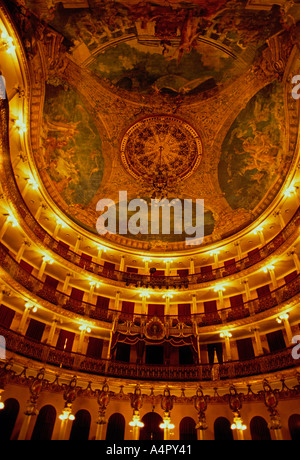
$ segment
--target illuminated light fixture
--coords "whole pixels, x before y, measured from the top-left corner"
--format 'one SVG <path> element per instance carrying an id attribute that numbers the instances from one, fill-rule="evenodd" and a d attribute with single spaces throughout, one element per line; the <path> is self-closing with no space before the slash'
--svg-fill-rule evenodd
<path id="1" fill-rule="evenodd" d="M 143 262 L 150 262 L 151 264 L 152 260 L 153 259 L 151 259 L 147 257 L 148 258 L 143 258 Z"/>
<path id="2" fill-rule="evenodd" d="M 232 336 L 232 334 L 228 331 L 223 331 L 225 332 L 221 332 L 220 335 L 221 338 L 231 338 Z"/>
<path id="3" fill-rule="evenodd" d="M 214 288 L 214 292 L 221 292 L 219 291 L 224 292 L 226 290 L 224 286 L 218 286 Z"/>
<path id="4" fill-rule="evenodd" d="M 13 43 L 13 38 L 9 36 L 7 32 L 6 31 L 2 31 L 1 36 L 1 45 L 5 47 L 7 53 L 12 55 L 13 54 L 14 54 L 16 49 Z"/>
<path id="5" fill-rule="evenodd" d="M 28 178 L 28 183 L 32 188 L 34 190 L 38 190 L 39 186 L 37 182 L 32 178 L 30 178 L 29 180 Z"/>
<path id="6" fill-rule="evenodd" d="M 263 232 L 264 228 L 263 226 L 260 226 L 254 230 L 253 233 L 253 234 L 257 235 L 258 233 Z"/>
<path id="7" fill-rule="evenodd" d="M 220 250 L 215 250 L 211 252 L 210 251 L 210 256 L 212 256 L 219 255 L 220 254 Z"/>
<path id="8" fill-rule="evenodd" d="M 147 292 L 141 292 L 139 295 L 139 297 L 144 298 L 142 297 L 149 298 L 150 298 L 150 294 Z"/>
<path id="9" fill-rule="evenodd" d="M 59 414 L 59 419 L 62 420 L 69 420 L 73 421 L 75 420 L 75 416 L 73 414 L 69 414 L 69 412 L 67 411 L 63 411 L 63 412 L 60 416 Z"/>
<path id="10" fill-rule="evenodd" d="M 173 294 L 171 293 L 167 293 L 163 295 L 162 298 L 166 299 L 167 298 L 172 299 L 173 298 Z"/>
<path id="11" fill-rule="evenodd" d="M 236 420 L 235 423 L 232 424 L 231 427 L 232 430 L 241 430 L 243 431 L 247 429 L 247 426 L 242 423 L 242 421 Z"/>
<path id="12" fill-rule="evenodd" d="M 20 135 L 22 135 L 26 133 L 27 132 L 27 128 L 25 123 L 19 119 L 16 119 L 14 123 L 14 124 Z"/>
<path id="13" fill-rule="evenodd" d="M 162 262 L 167 263 L 171 263 L 169 264 L 173 263 L 173 260 L 171 259 L 166 259 Z"/>
<path id="14" fill-rule="evenodd" d="M 269 273 L 267 272 L 272 271 L 275 269 L 275 266 L 271 264 L 272 265 L 269 265 L 263 268 L 263 272 L 265 273 Z"/>
<path id="15" fill-rule="evenodd" d="M 131 427 L 135 427 L 142 428 L 144 427 L 144 423 L 140 421 L 138 414 L 137 416 L 133 416 L 133 420 L 129 422 L 129 424 Z"/>
<path id="16" fill-rule="evenodd" d="M 276 319 L 277 323 L 281 324 L 284 320 L 288 320 L 289 316 L 287 313 L 283 313 L 285 314 L 282 314 Z"/>
<path id="17" fill-rule="evenodd" d="M 50 264 L 51 266 L 54 262 L 54 261 L 50 256 L 46 255 L 43 256 L 43 261 Z"/>
<path id="18" fill-rule="evenodd" d="M 91 328 L 86 325 L 82 325 L 78 328 L 80 329 L 78 330 L 85 331 L 88 333 L 89 333 L 91 332 Z"/>
<path id="19" fill-rule="evenodd" d="M 91 280 L 89 284 L 92 288 L 94 286 L 95 288 L 99 288 L 101 284 L 101 283 L 97 281 L 97 282 L 92 280 L 92 282 Z"/>
<path id="20" fill-rule="evenodd" d="M 37 312 L 38 308 L 38 307 L 30 302 L 26 302 L 25 304 L 25 308 L 32 309 L 32 312 Z"/>
<path id="21" fill-rule="evenodd" d="M 57 225 L 59 225 L 63 228 L 66 228 L 67 227 L 67 223 L 66 225 L 65 222 L 58 218 L 56 220 Z"/>
<path id="22" fill-rule="evenodd" d="M 175 425 L 168 420 L 166 420 L 158 426 L 162 429 L 167 429 L 171 430 L 175 428 Z"/>
<path id="23" fill-rule="evenodd" d="M 18 226 L 18 222 L 16 218 L 12 215 L 10 214 L 7 219 L 8 222 L 11 223 L 12 227 L 14 227 L 14 228 Z"/>
<path id="24" fill-rule="evenodd" d="M 292 185 L 284 191 L 284 196 L 286 197 L 290 197 L 294 194 L 296 193 L 296 187 Z"/>
<path id="25" fill-rule="evenodd" d="M 0 410 L 3 410 L 4 408 L 5 407 L 3 402 L 1 400 L 0 403 Z"/>

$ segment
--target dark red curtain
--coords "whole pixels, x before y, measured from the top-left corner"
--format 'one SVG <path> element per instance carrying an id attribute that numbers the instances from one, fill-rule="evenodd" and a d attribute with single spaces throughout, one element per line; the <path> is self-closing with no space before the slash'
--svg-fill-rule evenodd
<path id="1" fill-rule="evenodd" d="M 96 307 L 102 308 L 105 309 L 109 309 L 109 305 L 110 299 L 105 297 L 99 296 L 97 296 L 97 300 Z"/>
<path id="2" fill-rule="evenodd" d="M 208 301 L 204 302 L 204 308 L 205 314 L 217 313 L 217 301 L 215 300 L 212 301 Z"/>
<path id="3" fill-rule="evenodd" d="M 90 337 L 89 339 L 88 346 L 86 354 L 86 356 L 92 358 L 97 359 L 101 359 L 102 355 L 103 345 L 103 340 L 95 337 Z"/>
<path id="4" fill-rule="evenodd" d="M 251 359 L 255 357 L 252 340 L 251 338 L 247 338 L 243 339 L 240 339 L 236 341 L 239 358 L 241 360 L 246 360 Z"/>
<path id="5" fill-rule="evenodd" d="M 58 342 L 57 340 L 56 348 L 60 350 L 63 350 L 65 345 L 66 345 L 65 351 L 70 352 L 71 352 L 75 336 L 75 333 L 61 329 L 59 333 Z"/>
<path id="6" fill-rule="evenodd" d="M 232 308 L 238 308 L 244 305 L 243 296 L 244 295 L 235 295 L 237 296 L 230 297 L 230 303 Z"/>
<path id="7" fill-rule="evenodd" d="M 25 336 L 36 341 L 40 342 L 45 328 L 45 324 L 38 321 L 34 319 L 30 319 L 30 320 Z"/>
<path id="8" fill-rule="evenodd" d="M 148 304 L 148 316 L 151 318 L 155 316 L 161 319 L 164 317 L 164 310 L 165 306 L 160 304 Z"/>
<path id="9" fill-rule="evenodd" d="M 15 313 L 14 311 L 7 307 L 3 305 L 1 305 L 0 308 L 0 325 L 8 329 L 9 329 L 13 320 Z"/>

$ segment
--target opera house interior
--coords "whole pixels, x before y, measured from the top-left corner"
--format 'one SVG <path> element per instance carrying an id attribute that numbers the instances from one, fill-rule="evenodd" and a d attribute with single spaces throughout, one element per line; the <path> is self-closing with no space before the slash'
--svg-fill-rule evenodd
<path id="1" fill-rule="evenodd" d="M 0 440 L 198 441 L 203 440 L 300 440 L 300 172 L 299 168 L 300 64 L 300 0 L 0 0 Z"/>

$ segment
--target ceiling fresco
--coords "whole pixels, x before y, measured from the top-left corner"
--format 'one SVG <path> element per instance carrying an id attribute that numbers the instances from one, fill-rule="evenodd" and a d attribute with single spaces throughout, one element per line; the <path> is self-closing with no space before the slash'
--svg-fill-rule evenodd
<path id="1" fill-rule="evenodd" d="M 40 97 L 33 110 L 39 110 L 39 122 L 32 127 L 32 153 L 41 178 L 51 198 L 73 221 L 96 234 L 96 205 L 99 200 L 105 198 L 117 201 L 119 190 L 127 190 L 129 198 L 158 196 L 156 186 L 159 180 L 164 183 L 164 197 L 205 201 L 205 243 L 216 241 L 247 226 L 267 208 L 278 192 L 292 163 L 295 148 L 288 135 L 289 108 L 285 102 L 289 63 L 298 44 L 300 12 L 297 2 L 280 0 L 277 5 L 270 0 L 227 0 L 181 2 L 176 0 L 143 2 L 137 0 L 103 1 L 9 0 L 7 4 L 13 15 L 23 40 L 32 77 L 32 91 Z M 131 239 L 142 240 L 156 246 L 162 241 L 166 249 L 182 239 L 175 235 L 152 237 L 145 235 L 127 235 Z"/>

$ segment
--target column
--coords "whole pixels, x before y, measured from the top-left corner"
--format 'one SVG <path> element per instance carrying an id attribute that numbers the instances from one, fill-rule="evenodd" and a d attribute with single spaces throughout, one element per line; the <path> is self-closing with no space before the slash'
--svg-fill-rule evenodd
<path id="1" fill-rule="evenodd" d="M 241 248 L 240 241 L 236 241 L 234 244 L 237 249 L 238 255 L 239 260 L 241 260 L 243 257 Z"/>
<path id="2" fill-rule="evenodd" d="M 54 346 L 54 343 L 53 343 L 56 330 L 58 321 L 56 317 L 55 317 L 51 325 L 48 337 L 46 341 L 47 344 L 51 346 Z"/>
<path id="3" fill-rule="evenodd" d="M 76 253 L 78 253 L 80 245 L 80 243 L 82 239 L 82 238 L 83 237 L 79 236 L 78 235 L 77 240 L 75 244 L 74 251 Z"/>
<path id="4" fill-rule="evenodd" d="M 68 404 L 64 407 L 63 412 L 59 417 L 60 421 L 61 419 L 61 423 L 58 440 L 66 440 L 67 426 L 68 428 L 69 421 L 73 421 L 75 419 L 74 415 L 71 414 L 71 405 Z"/>
<path id="5" fill-rule="evenodd" d="M 37 411 L 35 405 L 29 400 L 27 403 L 27 405 L 25 413 L 25 417 L 23 420 L 23 422 L 18 436 L 18 440 L 26 440 L 27 438 L 29 426 L 32 418 L 33 417 L 37 415 Z"/>
<path id="6" fill-rule="evenodd" d="M 219 256 L 219 251 L 215 250 L 217 251 L 213 251 L 213 252 L 209 254 L 214 257 L 214 263 L 217 269 L 218 267 L 219 269 L 219 261 L 218 254 Z"/>
<path id="7" fill-rule="evenodd" d="M 243 424 L 243 421 L 241 417 L 237 416 L 235 417 L 234 418 L 234 422 L 231 426 L 232 431 L 233 430 L 236 430 L 237 434 L 237 439 L 240 440 L 244 440 L 244 431 L 245 431 L 247 427 Z"/>
<path id="8" fill-rule="evenodd" d="M 39 220 L 41 216 L 42 211 L 48 208 L 47 207 L 47 206 L 42 203 L 42 205 L 41 203 L 36 213 L 35 217 L 36 221 L 40 221 Z"/>
<path id="9" fill-rule="evenodd" d="M 223 293 L 225 290 L 225 288 L 221 286 L 219 286 L 214 289 L 214 292 L 218 292 L 219 297 L 219 301 L 221 309 L 225 308 L 224 307 L 224 298 Z"/>
<path id="10" fill-rule="evenodd" d="M 174 297 L 173 296 L 169 294 L 167 294 L 162 297 L 165 298 L 166 303 L 165 314 L 166 316 L 169 315 L 170 307 L 170 298 Z"/>
<path id="11" fill-rule="evenodd" d="M 109 364 L 111 357 L 111 349 L 112 343 L 113 333 L 111 330 L 110 335 L 109 343 L 108 347 L 106 359 L 105 372 L 106 373 L 108 369 Z"/>
<path id="12" fill-rule="evenodd" d="M 25 304 L 25 309 L 22 316 L 17 332 L 18 332 L 23 335 L 25 326 L 30 313 L 30 310 L 35 306 L 29 302 L 28 302 L 26 303 Z"/>
<path id="13" fill-rule="evenodd" d="M 220 337 L 225 339 L 225 347 L 226 351 L 227 361 L 231 361 L 232 360 L 231 351 L 230 343 L 230 339 L 232 336 L 231 332 L 225 331 L 221 333 L 220 332 Z"/>
<path id="14" fill-rule="evenodd" d="M 298 256 L 295 250 L 295 249 L 294 247 L 292 251 L 288 253 L 289 256 L 292 255 L 295 266 L 298 274 L 300 273 L 300 261 Z"/>
<path id="15" fill-rule="evenodd" d="M 293 335 L 289 321 L 289 316 L 287 313 L 283 313 L 285 314 L 281 314 L 277 319 L 277 321 L 279 324 L 283 323 L 284 325 L 287 337 L 288 343 L 290 346 L 292 343 Z"/>
<path id="16" fill-rule="evenodd" d="M 145 274 L 148 275 L 149 275 L 149 263 L 150 263 L 153 261 L 149 258 L 145 258 L 144 257 L 143 262 L 145 262 Z"/>
<path id="17" fill-rule="evenodd" d="M 66 293 L 68 289 L 69 285 L 72 275 L 71 273 L 68 273 L 66 276 L 62 290 L 63 293 Z"/>
<path id="18" fill-rule="evenodd" d="M 174 424 L 171 423 L 171 420 L 169 415 L 165 415 L 163 419 L 163 423 L 160 426 L 160 428 L 164 430 L 164 441 L 169 441 L 172 433 L 170 432 L 175 428 Z"/>
<path id="19" fill-rule="evenodd" d="M 48 262 L 51 266 L 52 265 L 54 261 L 48 256 L 43 256 L 42 260 L 43 260 L 42 264 L 39 270 L 39 272 L 37 278 L 41 280 L 42 278 Z"/>
<path id="20" fill-rule="evenodd" d="M 166 276 L 170 276 L 170 269 L 172 261 L 171 259 L 167 259 L 164 261 L 166 265 L 166 269 L 165 274 Z"/>
<path id="21" fill-rule="evenodd" d="M 195 274 L 195 265 L 194 260 L 192 257 L 190 260 L 190 274 L 193 275 Z"/>
<path id="22" fill-rule="evenodd" d="M 7 229 L 9 224 L 11 223 L 12 225 L 12 227 L 16 227 L 18 224 L 18 222 L 16 218 L 10 215 L 8 215 L 7 214 L 6 219 L 1 229 L 0 234 L 0 242 L 4 236 L 5 233 Z"/>
<path id="23" fill-rule="evenodd" d="M 24 240 L 16 256 L 16 260 L 18 264 L 21 260 L 25 251 L 26 246 L 30 246 L 31 245 L 29 241 L 25 240 Z"/>
<path id="24" fill-rule="evenodd" d="M 257 234 L 258 234 L 260 239 L 260 243 L 262 247 L 263 246 L 265 245 L 265 239 L 263 231 L 263 228 L 258 228 L 258 229 L 254 231 L 255 236 Z"/>
<path id="25" fill-rule="evenodd" d="M 100 284 L 95 281 L 92 281 L 88 284 L 91 286 L 90 289 L 88 299 L 88 303 L 91 304 L 92 304 L 94 293 L 96 288 L 99 288 Z"/>
<path id="26" fill-rule="evenodd" d="M 124 272 L 125 270 L 125 257 L 123 254 L 121 257 L 119 270 L 120 272 Z"/>
<path id="27" fill-rule="evenodd" d="M 273 287 L 273 290 L 276 290 L 278 287 L 278 283 L 275 275 L 274 268 L 276 268 L 272 265 L 270 265 L 266 267 L 262 270 L 266 273 L 269 273 Z"/>
<path id="28" fill-rule="evenodd" d="M 95 439 L 96 441 L 100 441 L 105 440 L 104 437 L 104 428 L 107 423 L 105 419 L 105 414 L 99 413 L 99 418 L 97 422 L 97 425 Z"/>
<path id="29" fill-rule="evenodd" d="M 192 297 L 192 315 L 196 315 L 198 313 L 197 310 L 197 298 L 195 294 L 193 294 Z"/>
<path id="30" fill-rule="evenodd" d="M 129 424 L 132 428 L 132 438 L 134 441 L 138 441 L 139 439 L 140 433 L 140 429 L 145 426 L 143 425 L 145 424 L 140 421 L 140 416 L 139 411 L 134 411 L 133 418 L 133 419 Z"/>
<path id="31" fill-rule="evenodd" d="M 141 299 L 142 297 L 142 315 L 146 315 L 147 311 L 147 300 L 150 296 L 150 295 L 146 293 L 142 293 L 143 294 L 140 294 Z"/>
<path id="32" fill-rule="evenodd" d="M 62 223 L 58 220 L 57 219 L 56 225 L 54 231 L 52 235 L 53 239 L 56 239 L 60 230 L 62 227 Z"/>
<path id="33" fill-rule="evenodd" d="M 282 429 L 281 421 L 278 413 L 273 413 L 275 414 L 271 414 L 271 421 L 269 425 L 269 428 L 274 431 L 275 439 L 280 441 L 283 440 Z"/>
<path id="34" fill-rule="evenodd" d="M 254 333 L 255 340 L 256 344 L 257 350 L 258 355 L 262 355 L 264 354 L 262 344 L 260 335 L 258 326 L 253 328 L 251 328 L 250 331 Z"/>
<path id="35" fill-rule="evenodd" d="M 274 216 L 279 218 L 280 225 L 282 230 L 284 229 L 286 225 L 283 217 L 282 214 L 281 210 L 280 209 L 278 210 L 274 213 Z"/>
<path id="36" fill-rule="evenodd" d="M 119 290 L 116 294 L 115 301 L 115 310 L 120 311 L 120 294 Z"/>

